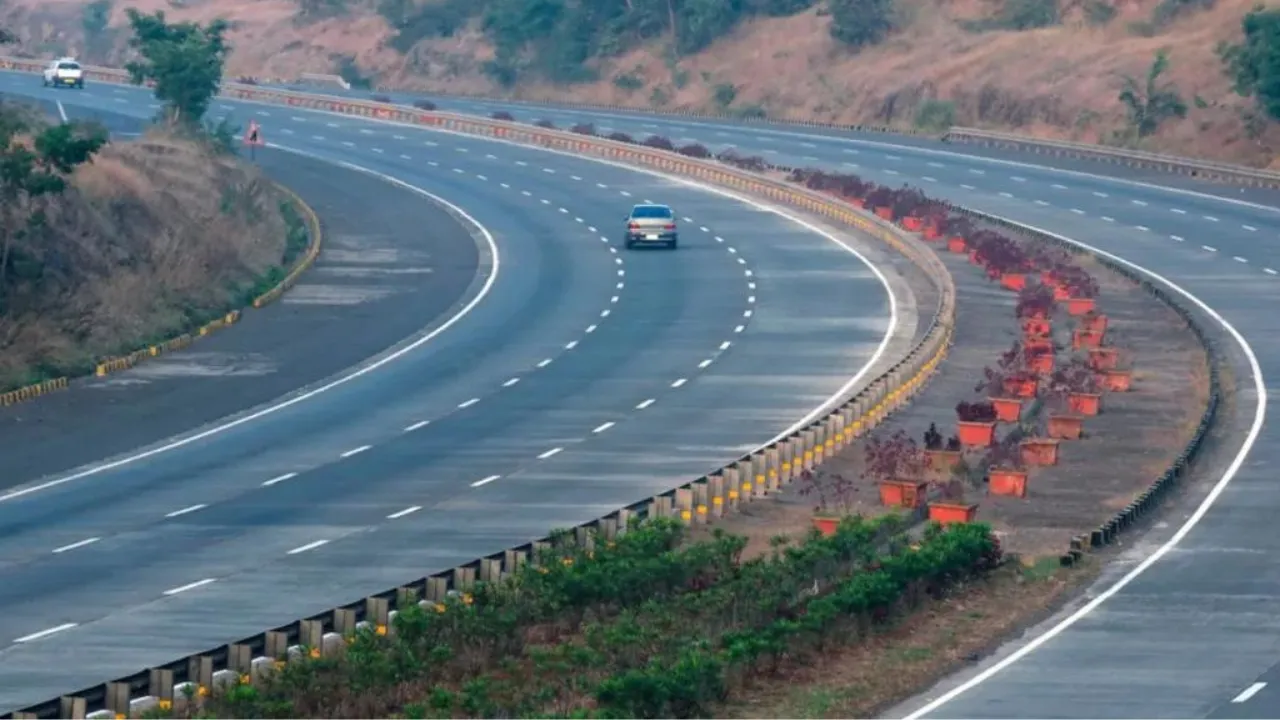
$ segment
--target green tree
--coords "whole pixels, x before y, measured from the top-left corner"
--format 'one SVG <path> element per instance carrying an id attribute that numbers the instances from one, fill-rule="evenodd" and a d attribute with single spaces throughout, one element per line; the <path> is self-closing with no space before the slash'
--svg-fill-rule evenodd
<path id="1" fill-rule="evenodd" d="M 1166 50 L 1158 50 L 1144 83 L 1140 84 L 1133 76 L 1123 76 L 1124 86 L 1117 98 L 1126 106 L 1132 131 L 1140 139 L 1154 134 L 1165 120 L 1185 117 L 1189 109 L 1173 82 L 1161 83 L 1160 78 L 1168 68 L 1169 62 Z"/>
<path id="2" fill-rule="evenodd" d="M 39 125 L 30 114 L 14 108 L 0 109 L 0 230 L 3 234 L 3 248 L 0 252 L 0 291 L 6 291 L 11 254 L 15 242 L 25 238 L 44 218 L 36 202 L 41 198 L 63 192 L 67 186 L 67 177 L 78 166 L 91 160 L 93 155 L 107 142 L 107 136 L 100 126 L 76 123 L 65 123 L 58 125 Z"/>
<path id="3" fill-rule="evenodd" d="M 103 57 L 111 39 L 108 29 L 113 0 L 96 0 L 83 7 L 81 21 L 85 38 L 86 50 L 89 55 L 95 57 Z"/>
<path id="4" fill-rule="evenodd" d="M 205 26 L 190 22 L 167 24 L 163 10 L 147 16 L 130 7 L 126 11 L 133 34 L 129 46 L 136 50 L 140 58 L 125 65 L 135 85 L 154 81 L 155 97 L 164 104 L 165 117 L 173 124 L 199 125 L 212 99 L 219 91 L 226 56 L 230 48 L 223 36 L 229 27 L 225 20 L 217 19 Z"/>
<path id="5" fill-rule="evenodd" d="M 831 34 L 836 40 L 855 50 L 879 42 L 893 30 L 893 7 L 892 0 L 830 0 Z"/>
<path id="6" fill-rule="evenodd" d="M 1253 97 L 1259 108 L 1272 120 L 1280 120 L 1280 9 L 1264 9 L 1258 8 L 1245 15 L 1242 21 L 1244 40 L 1241 44 L 1222 44 L 1218 51 L 1228 77 L 1233 81 L 1234 90 L 1243 97 Z"/>

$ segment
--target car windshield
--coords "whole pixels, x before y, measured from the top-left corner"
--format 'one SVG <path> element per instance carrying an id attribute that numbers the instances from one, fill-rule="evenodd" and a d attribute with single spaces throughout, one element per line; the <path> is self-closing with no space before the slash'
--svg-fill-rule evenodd
<path id="1" fill-rule="evenodd" d="M 77 70 L 81 68 L 77 63 L 67 62 L 63 62 L 58 64 L 58 69 L 65 70 Z"/>
<path id="2" fill-rule="evenodd" d="M 673 217 L 672 211 L 668 208 L 659 206 L 636 206 L 632 212 L 632 217 L 637 218 L 669 218 Z"/>

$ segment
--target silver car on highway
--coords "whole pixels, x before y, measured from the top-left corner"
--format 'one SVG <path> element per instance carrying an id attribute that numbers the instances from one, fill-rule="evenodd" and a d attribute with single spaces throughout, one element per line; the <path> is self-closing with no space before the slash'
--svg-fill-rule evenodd
<path id="1" fill-rule="evenodd" d="M 660 245 L 674 250 L 678 244 L 678 231 L 675 213 L 669 206 L 656 204 L 636 204 L 626 218 L 625 247 L 629 249 L 646 245 Z"/>

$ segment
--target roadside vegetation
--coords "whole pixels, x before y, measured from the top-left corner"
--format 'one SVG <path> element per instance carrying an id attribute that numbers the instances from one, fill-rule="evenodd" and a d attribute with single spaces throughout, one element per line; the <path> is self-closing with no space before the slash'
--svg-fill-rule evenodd
<path id="1" fill-rule="evenodd" d="M 56 122 L 35 106 L 0 103 L 0 353 L 0 391 L 45 380 L 90 372 L 98 361 L 179 335 L 247 303 L 279 281 L 307 242 L 305 226 L 260 172 L 235 158 L 235 129 L 227 125 L 204 126 L 204 113 L 217 89 L 227 45 L 221 40 L 225 24 L 168 23 L 162 14 L 129 13 L 139 60 L 130 68 L 137 82 L 153 82 L 164 109 L 160 121 L 135 142 L 110 142 L 104 128 L 91 122 Z"/>

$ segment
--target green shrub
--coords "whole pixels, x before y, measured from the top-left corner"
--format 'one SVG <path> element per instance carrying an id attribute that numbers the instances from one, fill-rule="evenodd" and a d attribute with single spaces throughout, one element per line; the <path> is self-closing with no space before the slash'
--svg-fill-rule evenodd
<path id="1" fill-rule="evenodd" d="M 955 124 L 955 105 L 952 101 L 932 100 L 927 100 L 918 107 L 914 120 L 915 128 L 931 132 L 944 132 Z"/>
<path id="2" fill-rule="evenodd" d="M 737 96 L 737 88 L 731 83 L 718 83 L 713 90 L 713 99 L 716 105 L 722 110 L 727 108 L 733 103 Z"/>
<path id="3" fill-rule="evenodd" d="M 1243 42 L 1239 44 L 1223 44 L 1217 49 L 1226 73 L 1233 83 L 1233 89 L 1241 96 L 1254 98 L 1259 109 L 1273 120 L 1280 120 L 1280 9 L 1257 9 L 1245 15 L 1242 20 Z"/>

